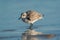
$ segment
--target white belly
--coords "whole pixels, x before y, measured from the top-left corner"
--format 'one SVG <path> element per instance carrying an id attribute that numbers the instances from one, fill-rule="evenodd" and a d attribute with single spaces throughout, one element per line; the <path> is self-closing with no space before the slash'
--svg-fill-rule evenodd
<path id="1" fill-rule="evenodd" d="M 24 21 L 22 22 L 28 23 L 32 23 L 32 24 L 40 19 L 42 19 L 42 17 L 39 18 L 32 21 L 25 19 L 21 19 Z"/>

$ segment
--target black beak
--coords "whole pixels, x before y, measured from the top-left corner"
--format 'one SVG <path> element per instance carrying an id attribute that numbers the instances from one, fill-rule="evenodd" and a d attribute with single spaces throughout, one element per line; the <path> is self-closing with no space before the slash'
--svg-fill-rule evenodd
<path id="1" fill-rule="evenodd" d="M 20 20 L 22 18 L 20 17 L 17 19 Z"/>

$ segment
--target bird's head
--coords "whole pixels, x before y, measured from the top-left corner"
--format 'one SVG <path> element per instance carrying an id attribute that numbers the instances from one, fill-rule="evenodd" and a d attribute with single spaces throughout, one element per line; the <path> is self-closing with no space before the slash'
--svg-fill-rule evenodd
<path id="1" fill-rule="evenodd" d="M 18 19 L 20 20 L 22 18 L 26 18 L 27 14 L 25 13 L 21 13 L 21 15 Z"/>

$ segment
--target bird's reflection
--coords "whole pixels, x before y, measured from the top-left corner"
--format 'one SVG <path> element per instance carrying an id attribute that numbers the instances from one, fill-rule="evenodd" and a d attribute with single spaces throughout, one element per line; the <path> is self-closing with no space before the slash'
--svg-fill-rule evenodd
<path id="1" fill-rule="evenodd" d="M 44 34 L 40 32 L 38 32 L 34 30 L 27 30 L 23 33 L 22 34 L 22 40 L 40 40 L 53 38 L 55 35 L 51 34 Z"/>
<path id="2" fill-rule="evenodd" d="M 22 40 L 39 40 L 50 39 L 54 37 L 56 35 L 45 34 L 47 35 L 22 35 Z"/>

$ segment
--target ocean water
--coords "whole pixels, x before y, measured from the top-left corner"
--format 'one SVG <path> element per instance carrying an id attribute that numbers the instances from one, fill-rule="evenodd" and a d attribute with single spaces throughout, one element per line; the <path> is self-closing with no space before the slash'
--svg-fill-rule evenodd
<path id="1" fill-rule="evenodd" d="M 36 31 L 43 32 L 45 34 L 55 34 L 57 35 L 53 38 L 49 39 L 40 39 L 43 40 L 60 40 L 60 0 L 0 0 L 0 40 L 21 40 L 21 35 L 26 29 L 27 31 L 27 29 L 29 26 L 30 25 L 23 22 L 21 21 L 23 20 L 18 20 L 19 17 L 21 13 L 26 11 L 29 10 L 34 10 L 39 12 L 43 14 L 44 14 L 44 18 L 43 19 L 36 22 L 36 24 L 35 22 L 33 27 Z"/>

